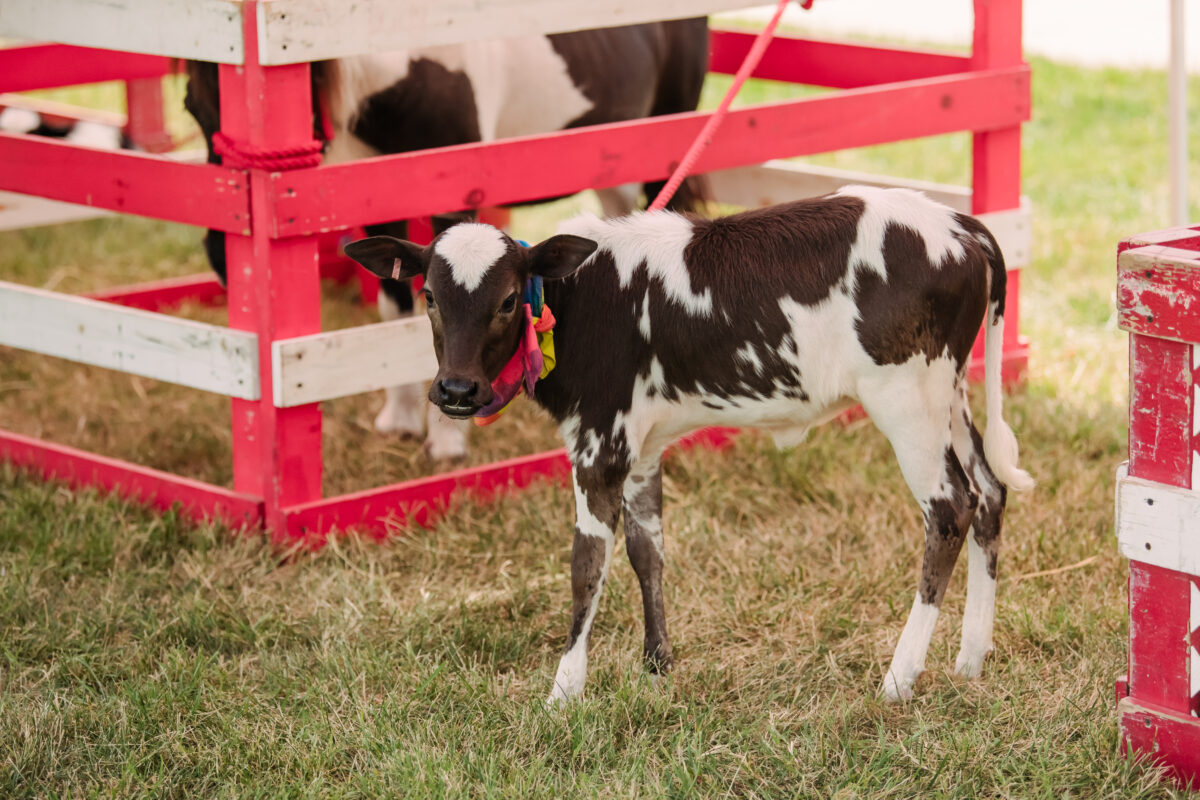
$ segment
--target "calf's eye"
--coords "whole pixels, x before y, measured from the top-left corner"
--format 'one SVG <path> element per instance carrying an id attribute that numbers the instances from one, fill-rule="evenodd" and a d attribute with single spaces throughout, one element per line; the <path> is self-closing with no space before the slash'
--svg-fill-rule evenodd
<path id="1" fill-rule="evenodd" d="M 428 308 L 433 308 L 435 304 L 434 298 L 432 294 L 427 288 L 422 291 L 427 307 Z"/>
<path id="2" fill-rule="evenodd" d="M 511 313 L 515 308 L 517 301 L 517 292 L 512 292 L 503 302 L 500 308 L 501 313 Z"/>

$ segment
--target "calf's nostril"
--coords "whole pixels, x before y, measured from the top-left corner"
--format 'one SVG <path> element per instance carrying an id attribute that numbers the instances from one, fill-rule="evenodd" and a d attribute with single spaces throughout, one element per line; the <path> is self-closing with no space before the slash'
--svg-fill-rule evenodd
<path id="1" fill-rule="evenodd" d="M 443 403 L 453 405 L 463 405 L 473 397 L 478 387 L 477 382 L 463 379 L 444 379 L 438 383 L 438 392 Z"/>

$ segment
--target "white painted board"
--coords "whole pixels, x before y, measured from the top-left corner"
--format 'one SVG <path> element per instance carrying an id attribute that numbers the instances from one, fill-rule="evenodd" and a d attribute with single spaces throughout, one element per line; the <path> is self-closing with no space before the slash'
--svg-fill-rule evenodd
<path id="1" fill-rule="evenodd" d="M 424 315 L 404 319 L 298 337 L 274 342 L 272 348 L 274 404 L 278 407 L 289 407 L 377 390 L 388 386 L 426 381 L 434 377 L 438 368 L 428 319 Z"/>
<path id="2" fill-rule="evenodd" d="M 252 401 L 260 396 L 256 334 L 5 282 L 0 282 L 0 344 Z"/>
<path id="3" fill-rule="evenodd" d="M 1118 479 L 1116 504 L 1117 520 L 1117 534 L 1120 552 L 1129 559 L 1194 575 L 1200 575 L 1200 492 L 1126 476 Z"/>
<path id="4" fill-rule="evenodd" d="M 356 0 L 352 3 L 333 4 L 328 0 L 270 0 L 259 4 L 260 60 L 265 64 L 274 65 L 483 40 L 582 30 L 586 29 L 701 16 L 754 6 L 753 0 L 641 0 L 635 4 L 622 0 L 486 0 L 406 0 Z"/>
<path id="5" fill-rule="evenodd" d="M 1 0 L 0 5 L 0 38 L 46 41 L 147 54 L 234 64 L 244 63 L 244 50 L 242 39 L 241 3 L 236 0 Z"/>
<path id="6" fill-rule="evenodd" d="M 847 185 L 854 184 L 886 188 L 901 187 L 920 191 L 930 198 L 962 213 L 970 213 L 972 192 L 966 187 L 831 168 L 774 159 L 761 165 L 740 167 L 708 173 L 714 197 L 723 203 L 750 208 L 759 207 L 827 194 Z M 1027 197 L 1022 197 L 1020 208 L 977 215 L 993 234 L 1002 248 L 1008 268 L 1029 266 L 1032 259 L 1032 205 Z"/>

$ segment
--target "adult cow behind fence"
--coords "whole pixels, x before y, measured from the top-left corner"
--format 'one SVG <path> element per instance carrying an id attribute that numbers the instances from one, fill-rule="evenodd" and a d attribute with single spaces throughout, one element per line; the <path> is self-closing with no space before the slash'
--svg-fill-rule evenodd
<path id="1" fill-rule="evenodd" d="M 699 18 L 523 38 L 474 42 L 313 63 L 314 137 L 327 140 L 323 163 L 338 163 L 365 157 L 482 141 L 695 110 L 708 64 L 707 19 Z M 211 163 L 221 163 L 212 138 L 220 126 L 217 65 L 192 61 L 185 104 L 205 135 Z M 421 385 L 390 388 L 374 424 L 379 431 L 419 435 L 426 406 Z M 434 460 L 457 458 L 466 453 L 465 432 L 430 408 L 426 451 Z M 409 285 L 385 278 L 379 298 L 380 315 L 391 320 L 413 310 Z M 630 185 L 597 190 L 605 215 L 627 214 L 636 207 L 638 187 Z M 692 178 L 672 200 L 670 208 L 699 210 L 705 199 L 704 183 Z M 226 275 L 224 233 L 210 230 L 204 239 L 209 261 L 223 282 Z M 368 227 L 368 233 L 406 237 L 405 222 Z M 645 184 L 646 199 L 652 200 L 664 182 Z M 419 186 L 386 188 L 395 192 L 421 191 Z"/>
<path id="2" fill-rule="evenodd" d="M 663 565 L 661 455 L 678 438 L 708 425 L 757 426 L 792 444 L 809 429 L 859 402 L 890 442 L 925 521 L 924 564 L 915 600 L 881 690 L 891 699 L 908 698 L 921 671 L 948 581 L 964 540 L 970 536 L 967 597 L 957 672 L 976 677 L 992 644 L 997 560 L 1007 488 L 1031 489 L 1033 480 L 1017 466 L 1017 442 L 1002 416 L 1000 373 L 1006 274 L 999 245 L 980 222 L 907 190 L 848 187 L 835 194 L 707 221 L 662 211 L 606 220 L 583 215 L 560 226 L 561 233 L 527 250 L 493 227 L 471 222 L 451 228 L 426 247 L 384 236 L 348 244 L 345 252 L 379 276 L 423 276 L 439 367 L 429 398 L 451 417 L 493 414 L 523 387 L 557 419 L 572 463 L 577 518 L 572 557 L 573 612 L 568 642 L 550 695 L 553 702 L 581 695 L 585 681 L 588 640 L 610 564 L 618 518 L 624 509 L 627 552 L 641 584 L 645 618 L 644 661 L 653 673 L 672 667 L 661 583 Z M 966 367 L 986 312 L 987 435 L 980 438 L 967 403 Z"/>

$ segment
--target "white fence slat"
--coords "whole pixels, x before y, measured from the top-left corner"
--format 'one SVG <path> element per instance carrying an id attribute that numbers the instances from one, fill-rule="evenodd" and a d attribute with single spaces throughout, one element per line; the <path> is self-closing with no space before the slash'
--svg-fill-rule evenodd
<path id="1" fill-rule="evenodd" d="M 1194 575 L 1200 574 L 1200 492 L 1125 476 L 1118 478 L 1116 511 L 1119 551 L 1129 559 Z"/>
<path id="2" fill-rule="evenodd" d="M 241 3 L 236 0 L 4 0 L 0 5 L 0 38 L 43 41 L 240 65 L 244 60 L 241 18 Z M 337 13 L 328 6 L 330 15 Z"/>
<path id="3" fill-rule="evenodd" d="M 490 39 L 572 31 L 654 21 L 695 17 L 754 6 L 754 0 L 640 0 L 637 4 L 618 0 L 489 0 L 485 3 L 474 0 L 361 0 L 331 6 L 328 0 L 273 0 L 259 4 L 260 58 L 264 64 L 276 65 Z"/>
<path id="4" fill-rule="evenodd" d="M 256 334 L 9 283 L 0 282 L 0 345 L 12 347 L 244 399 L 259 399 L 260 393 Z"/>
<path id="5" fill-rule="evenodd" d="M 425 315 L 276 341 L 272 345 L 274 404 L 278 407 L 288 407 L 377 390 L 389 386 L 430 380 L 438 372 L 429 322 Z"/>
<path id="6" fill-rule="evenodd" d="M 830 193 L 846 185 L 853 184 L 885 188 L 902 187 L 920 191 L 930 198 L 962 213 L 970 213 L 972 191 L 966 187 L 845 170 L 778 160 L 762 164 L 717 171 L 708 174 L 714 197 L 723 203 L 750 208 L 759 207 Z M 991 230 L 1002 248 L 1008 268 L 1028 266 L 1032 259 L 1032 207 L 1028 198 L 1022 197 L 1021 208 L 978 215 L 980 220 Z"/>

